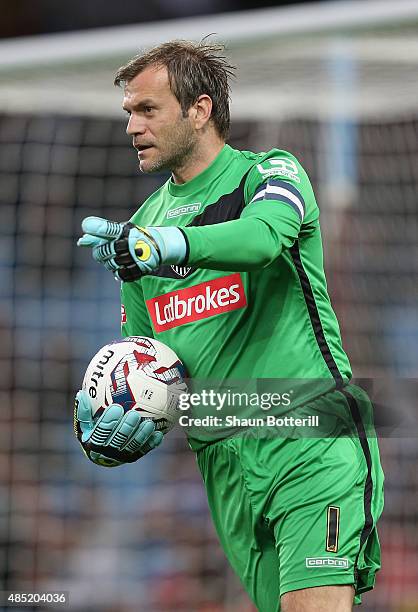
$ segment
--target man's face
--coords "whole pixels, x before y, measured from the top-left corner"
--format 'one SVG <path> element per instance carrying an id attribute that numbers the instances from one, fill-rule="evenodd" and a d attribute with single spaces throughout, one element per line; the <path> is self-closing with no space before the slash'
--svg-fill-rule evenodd
<path id="1" fill-rule="evenodd" d="M 127 83 L 124 93 L 123 107 L 129 114 L 127 133 L 133 137 L 133 146 L 138 150 L 139 167 L 142 172 L 154 172 L 162 170 L 173 170 L 183 167 L 192 153 L 197 140 L 196 133 L 188 117 L 183 117 L 180 104 L 170 89 L 167 71 L 165 67 L 150 66 Z"/>

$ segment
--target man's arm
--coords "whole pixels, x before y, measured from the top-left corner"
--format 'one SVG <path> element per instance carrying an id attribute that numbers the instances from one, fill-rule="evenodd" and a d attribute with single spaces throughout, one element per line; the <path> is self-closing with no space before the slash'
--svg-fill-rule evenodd
<path id="1" fill-rule="evenodd" d="M 243 271 L 264 267 L 272 262 L 286 249 L 292 246 L 299 234 L 302 224 L 306 225 L 317 219 L 318 211 L 309 178 L 297 159 L 288 152 L 273 149 L 262 158 L 250 171 L 245 182 L 245 206 L 239 219 L 210 226 L 181 228 L 187 240 L 188 254 L 187 263 L 194 267 L 228 270 Z"/>
<path id="2" fill-rule="evenodd" d="M 265 267 L 278 257 L 283 250 L 291 246 L 297 237 L 300 229 L 300 221 L 293 211 L 280 208 L 272 201 L 265 201 L 248 205 L 244 210 L 240 219 L 209 226 L 181 228 L 188 245 L 188 258 L 186 263 L 194 267 L 236 271 L 243 271 Z"/>
<path id="3" fill-rule="evenodd" d="M 78 391 L 75 401 L 74 416 L 74 431 L 87 457 L 96 464 L 108 467 L 113 467 L 134 462 L 162 443 L 163 435 L 161 431 L 155 431 L 155 424 L 150 420 L 143 420 L 137 411 L 131 410 L 125 413 L 120 405 L 114 404 L 106 408 L 99 418 L 93 417 L 91 404 L 88 394 L 83 391 Z M 121 302 L 122 306 L 121 327 L 122 336 L 138 335 L 152 337 L 152 332 L 147 314 L 140 283 L 123 283 L 121 290 Z"/>
<path id="4" fill-rule="evenodd" d="M 260 268 L 269 264 L 294 243 L 303 223 L 308 224 L 318 218 L 318 211 L 310 182 L 302 167 L 286 152 L 271 151 L 270 157 L 254 167 L 249 174 L 246 186 L 246 205 L 239 219 L 218 224 L 199 227 L 153 227 L 141 228 L 131 223 L 119 224 L 91 216 L 84 220 L 82 226 L 85 233 L 78 244 L 92 248 L 93 257 L 114 273 L 121 280 L 132 281 L 152 272 L 163 264 L 178 264 L 210 269 L 243 271 Z"/>
<path id="5" fill-rule="evenodd" d="M 86 233 L 79 241 L 80 246 L 93 246 L 93 256 L 98 262 L 102 263 L 120 279 L 130 282 L 150 273 L 161 265 L 167 263 L 186 264 L 202 268 L 225 270 L 248 270 L 264 267 L 280 255 L 282 250 L 292 245 L 299 233 L 301 221 L 291 209 L 278 208 L 276 202 L 268 200 L 248 205 L 240 219 L 208 226 L 179 228 L 175 227 L 156 227 L 142 228 L 130 225 L 129 232 L 132 236 L 132 247 L 127 246 L 121 258 L 120 243 L 124 239 L 109 233 L 107 239 L 105 225 L 109 221 L 91 216 L 83 222 L 83 228 Z M 119 226 L 119 234 L 123 235 L 128 224 L 117 224 L 112 222 L 112 226 Z M 95 237 L 98 242 L 94 245 Z"/>

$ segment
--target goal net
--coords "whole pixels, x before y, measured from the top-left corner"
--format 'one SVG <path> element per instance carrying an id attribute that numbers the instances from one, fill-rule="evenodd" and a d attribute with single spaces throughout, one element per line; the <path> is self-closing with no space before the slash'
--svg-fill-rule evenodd
<path id="1" fill-rule="evenodd" d="M 333 2 L 282 8 L 0 42 L 0 357 L 3 374 L 0 378 L 0 488 L 1 553 L 0 590 L 69 590 L 72 609 L 135 612 L 139 608 L 156 612 L 213 610 L 229 612 L 253 610 L 226 563 L 209 519 L 205 497 L 193 456 L 183 440 L 168 437 L 160 449 L 137 464 L 116 471 L 98 469 L 85 460 L 71 432 L 71 404 L 89 359 L 99 347 L 119 335 L 118 288 L 111 276 L 74 247 L 82 218 L 91 214 L 124 221 L 167 177 L 138 174 L 120 108 L 121 92 L 112 86 L 114 71 L 138 50 L 171 38 L 200 39 L 214 31 L 213 39 L 226 42 L 228 55 L 238 68 L 237 82 L 233 83 L 231 145 L 244 149 L 267 150 L 272 147 L 289 150 L 301 160 L 312 180 L 320 207 L 327 275 L 331 297 L 341 323 L 343 342 L 357 376 L 380 379 L 417 377 L 418 327 L 418 7 L 416 1 L 370 1 Z M 377 580 L 377 589 L 364 597 L 364 609 L 381 612 L 418 610 L 418 552 L 416 516 L 418 439 L 388 437 L 380 441 L 386 476 L 386 509 L 380 525 L 384 567 Z M 406 391 L 392 409 L 411 413 L 417 409 Z"/>

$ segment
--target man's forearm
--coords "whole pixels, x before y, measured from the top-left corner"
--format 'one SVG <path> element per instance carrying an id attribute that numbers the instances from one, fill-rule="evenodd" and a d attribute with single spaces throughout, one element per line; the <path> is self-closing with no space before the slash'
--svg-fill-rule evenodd
<path id="1" fill-rule="evenodd" d="M 239 219 L 206 226 L 190 226 L 182 228 L 171 226 L 142 228 L 130 222 L 123 224 L 96 217 L 89 217 L 83 220 L 82 226 L 85 233 L 78 241 L 78 245 L 92 248 L 93 257 L 121 280 L 131 282 L 151 273 L 163 264 L 174 264 L 221 270 L 242 271 L 262 268 L 268 265 L 278 257 L 283 250 L 290 247 L 297 237 L 300 229 L 300 221 L 291 208 L 278 207 L 276 202 L 264 201 L 246 208 Z"/>
<path id="2" fill-rule="evenodd" d="M 261 268 L 267 265 L 281 253 L 281 245 L 279 237 L 273 233 L 264 222 L 257 219 L 239 219 L 209 226 L 181 228 L 188 242 L 188 253 L 187 264 L 196 267 L 224 270 L 233 270 L 240 271 Z"/>
<path id="3" fill-rule="evenodd" d="M 196 267 L 224 270 L 230 270 L 243 271 L 265 267 L 280 255 L 282 250 L 291 246 L 297 236 L 299 225 L 290 212 L 289 217 L 274 218 L 274 216 L 244 216 L 239 219 L 208 226 L 180 228 L 188 241 L 188 249 L 187 264 Z"/>

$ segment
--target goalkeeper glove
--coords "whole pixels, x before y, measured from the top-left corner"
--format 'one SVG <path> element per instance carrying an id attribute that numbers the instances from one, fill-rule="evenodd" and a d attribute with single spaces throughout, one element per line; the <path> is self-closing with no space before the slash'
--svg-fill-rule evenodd
<path id="1" fill-rule="evenodd" d="M 81 224 L 84 234 L 78 241 L 78 246 L 91 247 L 93 258 L 104 265 L 108 270 L 112 271 L 119 280 L 131 282 L 151 273 L 163 264 L 182 264 L 187 256 L 187 244 L 183 233 L 178 227 L 152 227 L 144 228 L 137 226 L 130 222 L 124 223 L 113 222 L 99 217 L 86 217 Z"/>
<path id="2" fill-rule="evenodd" d="M 162 432 L 155 430 L 155 423 L 151 420 L 143 420 L 137 411 L 131 409 L 125 413 L 120 405 L 114 404 L 106 408 L 99 418 L 93 418 L 91 404 L 86 391 L 80 391 L 76 394 L 74 413 L 74 427 L 75 433 L 87 457 L 96 464 L 108 467 L 113 467 L 134 462 L 156 447 L 162 442 L 163 436 Z"/>

